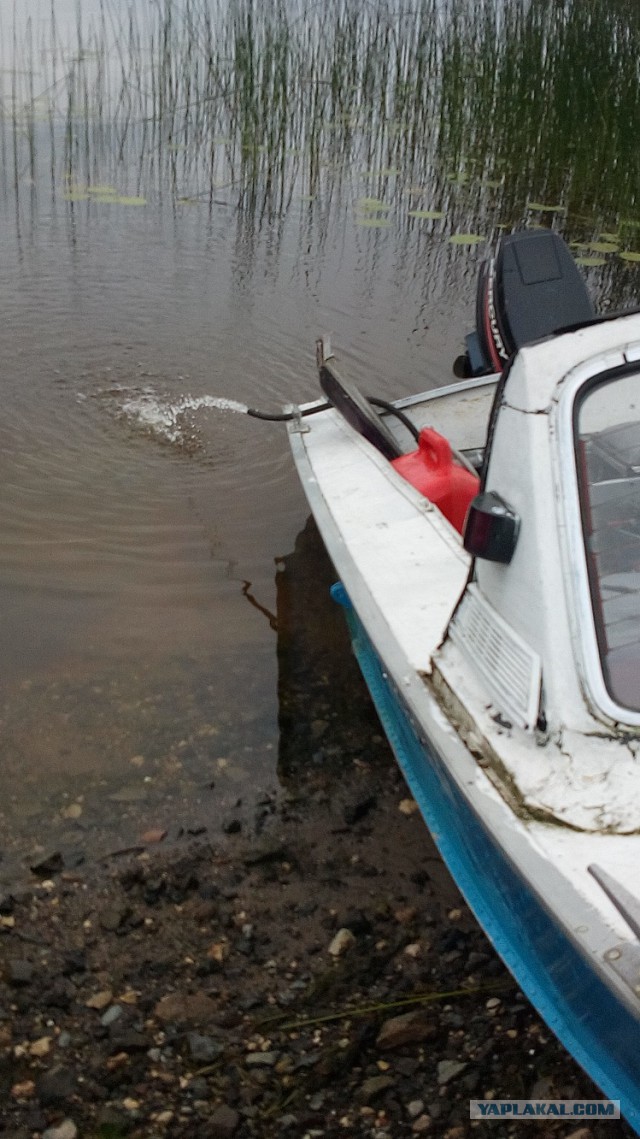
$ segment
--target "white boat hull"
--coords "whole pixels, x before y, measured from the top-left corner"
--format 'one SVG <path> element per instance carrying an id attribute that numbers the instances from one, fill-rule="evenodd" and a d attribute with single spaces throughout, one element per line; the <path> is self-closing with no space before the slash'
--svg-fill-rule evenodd
<path id="1" fill-rule="evenodd" d="M 391 466 L 332 410 L 313 417 L 310 429 L 290 432 L 293 455 L 309 503 L 340 582 L 355 653 L 401 769 L 452 874 L 485 931 L 531 1001 L 562 1042 L 610 1099 L 620 1100 L 623 1114 L 640 1135 L 640 1003 L 635 986 L 640 983 L 640 944 L 614 905 L 608 902 L 587 868 L 593 862 L 640 859 L 639 835 L 587 835 L 519 813 L 499 790 L 444 709 L 433 682 L 434 658 L 467 579 L 470 562 L 458 536 L 443 516 L 398 476 Z M 437 392 L 412 405 L 417 418 L 448 431 L 455 447 L 474 448 L 483 443 L 487 407 L 475 425 L 472 406 L 483 386 L 469 383 L 467 409 L 464 383 L 446 391 L 439 413 Z M 485 403 L 492 391 L 486 384 Z"/>

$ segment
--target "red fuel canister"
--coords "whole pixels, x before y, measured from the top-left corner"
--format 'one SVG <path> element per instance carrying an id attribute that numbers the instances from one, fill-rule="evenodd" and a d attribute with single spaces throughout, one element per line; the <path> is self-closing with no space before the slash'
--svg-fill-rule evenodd
<path id="1" fill-rule="evenodd" d="M 412 485 L 440 510 L 458 531 L 462 533 L 467 510 L 471 501 L 479 491 L 480 479 L 454 460 L 449 440 L 428 426 L 420 431 L 418 449 L 391 461 L 394 468 Z"/>

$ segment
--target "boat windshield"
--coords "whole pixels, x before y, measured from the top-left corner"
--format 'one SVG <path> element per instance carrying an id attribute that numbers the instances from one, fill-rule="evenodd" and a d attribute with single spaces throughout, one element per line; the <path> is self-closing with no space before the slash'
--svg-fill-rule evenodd
<path id="1" fill-rule="evenodd" d="M 640 376 L 637 372 L 589 383 L 578 398 L 574 411 L 574 433 L 584 541 L 595 626 L 604 681 L 613 702 L 624 709 L 640 712 Z"/>

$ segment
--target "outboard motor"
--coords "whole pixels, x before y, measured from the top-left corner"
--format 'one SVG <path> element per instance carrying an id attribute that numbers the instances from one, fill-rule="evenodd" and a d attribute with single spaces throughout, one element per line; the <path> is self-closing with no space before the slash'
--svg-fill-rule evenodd
<path id="1" fill-rule="evenodd" d="M 561 330 L 593 319 L 596 315 L 583 278 L 564 240 L 557 234 L 550 231 L 529 230 L 515 233 L 502 238 L 493 257 L 483 263 L 479 276 L 476 301 L 476 330 L 465 338 L 467 352 L 454 363 L 456 375 L 467 377 L 502 371 L 509 358 L 525 344 L 536 341 Z"/>

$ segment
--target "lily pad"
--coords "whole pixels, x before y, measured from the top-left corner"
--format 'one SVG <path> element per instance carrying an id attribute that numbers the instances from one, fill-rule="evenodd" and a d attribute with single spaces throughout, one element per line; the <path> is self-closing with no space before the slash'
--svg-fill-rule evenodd
<path id="1" fill-rule="evenodd" d="M 591 243 L 590 248 L 593 252 L 600 253 L 609 253 L 616 252 L 619 247 L 617 242 L 603 241 L 600 241 Z"/>
<path id="2" fill-rule="evenodd" d="M 577 264 L 588 267 L 602 266 L 606 264 L 605 258 L 601 256 L 593 256 L 586 255 L 582 256 L 578 256 L 575 260 Z"/>
<path id="3" fill-rule="evenodd" d="M 70 191 L 62 194 L 62 200 L 69 202 L 79 202 L 88 200 L 89 196 L 86 192 L 80 191 Z"/>
<path id="4" fill-rule="evenodd" d="M 618 243 L 620 239 L 620 234 L 612 232 L 606 232 L 602 231 L 600 234 L 600 239 L 604 241 L 610 241 Z"/>
<path id="5" fill-rule="evenodd" d="M 299 200 L 304 203 L 310 203 L 315 201 L 315 196 L 308 194 L 301 194 Z"/>
<path id="6" fill-rule="evenodd" d="M 449 243 L 456 245 L 467 245 L 469 246 L 481 243 L 487 241 L 486 237 L 481 235 L 468 233 L 464 233 L 460 234 L 454 234 L 449 239 Z"/>
<path id="7" fill-rule="evenodd" d="M 462 185 L 468 183 L 469 179 L 469 175 L 465 173 L 454 173 L 447 174 L 447 180 L 453 184 Z"/>
<path id="8" fill-rule="evenodd" d="M 526 204 L 526 208 L 530 210 L 535 210 L 540 212 L 544 212 L 567 213 L 567 207 L 559 204 L 552 205 L 533 201 L 528 201 Z"/>
<path id="9" fill-rule="evenodd" d="M 439 220 L 443 218 L 444 214 L 442 211 L 432 210 L 417 209 L 408 211 L 408 216 L 418 219 L 431 220 Z"/>
<path id="10" fill-rule="evenodd" d="M 617 255 L 622 259 L 628 262 L 633 263 L 640 263 L 640 252 L 626 251 L 622 251 Z"/>
<path id="11" fill-rule="evenodd" d="M 118 192 L 116 188 L 108 185 L 97 185 L 88 187 L 86 192 L 91 195 L 98 195 L 102 197 L 107 196 L 117 196 Z"/>
<path id="12" fill-rule="evenodd" d="M 96 196 L 94 200 L 104 204 L 113 204 L 129 206 L 146 206 L 147 202 L 145 198 L 135 196 L 106 195 L 102 196 Z"/>
<path id="13" fill-rule="evenodd" d="M 390 228 L 391 222 L 386 218 L 374 215 L 366 215 L 356 216 L 356 224 L 362 227 L 377 228 Z"/>
<path id="14" fill-rule="evenodd" d="M 391 205 L 384 203 L 382 200 L 371 197 L 366 197 L 358 200 L 356 204 L 357 209 L 363 212 L 383 213 L 388 212 L 392 209 Z"/>

